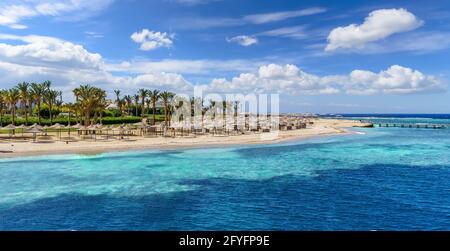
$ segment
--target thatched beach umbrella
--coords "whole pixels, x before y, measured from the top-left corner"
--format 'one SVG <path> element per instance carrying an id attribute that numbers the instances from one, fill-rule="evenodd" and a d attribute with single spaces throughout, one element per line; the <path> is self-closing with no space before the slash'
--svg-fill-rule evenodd
<path id="1" fill-rule="evenodd" d="M 127 125 L 123 124 L 118 127 L 120 138 L 121 136 L 121 140 L 125 135 L 127 131 L 128 132 L 131 128 L 130 129 L 129 125 Z"/>
<path id="2" fill-rule="evenodd" d="M 109 128 L 112 132 L 113 137 L 115 135 L 115 131 L 119 130 L 119 127 L 114 125 L 110 125 Z"/>
<path id="3" fill-rule="evenodd" d="M 82 126 L 77 129 L 79 136 L 80 134 L 83 135 L 83 132 L 87 132 L 88 128 L 84 126 Z"/>
<path id="4" fill-rule="evenodd" d="M 109 131 L 113 130 L 112 129 L 112 126 L 108 125 L 105 125 L 105 126 L 101 124 L 99 124 L 99 128 L 101 131 L 103 135 L 103 132 L 106 132 L 107 138 L 109 135 Z"/>
<path id="5" fill-rule="evenodd" d="M 45 125 L 42 130 L 44 131 L 45 135 L 47 135 L 47 131 L 49 128 L 49 126 Z"/>
<path id="6" fill-rule="evenodd" d="M 10 140 L 12 139 L 12 135 L 14 134 L 16 127 L 15 125 L 11 124 L 8 125 L 2 128 L 9 131 L 9 136 Z"/>
<path id="7" fill-rule="evenodd" d="M 133 128 L 131 126 L 130 128 L 130 124 L 129 126 L 128 124 L 123 127 L 123 128 L 126 132 L 130 133 L 131 132 Z"/>
<path id="8" fill-rule="evenodd" d="M 83 124 L 82 126 L 79 122 L 78 124 L 71 126 L 71 128 L 75 128 L 78 129 L 83 127 Z"/>
<path id="9" fill-rule="evenodd" d="M 134 123 L 133 126 L 139 129 L 140 129 L 140 135 L 142 136 L 144 134 L 144 130 L 146 129 L 148 125 L 146 123 L 142 122 L 137 122 L 139 123 Z"/>
<path id="10" fill-rule="evenodd" d="M 96 131 L 97 129 L 100 133 L 101 135 L 103 128 L 104 130 L 104 128 L 103 124 L 98 123 L 98 124 L 95 125 Z"/>
<path id="11" fill-rule="evenodd" d="M 77 125 L 69 125 L 65 128 L 68 128 L 68 135 L 70 138 L 71 130 L 72 129 L 73 129 L 77 130 L 82 127 L 84 127 L 79 123 L 75 124 Z"/>
<path id="12" fill-rule="evenodd" d="M 33 143 L 37 142 L 36 141 L 36 136 L 38 133 L 42 133 L 43 131 L 43 129 L 36 127 L 32 127 L 34 126 L 30 127 L 30 129 L 29 129 L 24 133 L 32 133 L 33 135 Z"/>
<path id="13" fill-rule="evenodd" d="M 88 131 L 92 131 L 94 133 L 92 133 L 94 136 L 94 140 L 96 140 L 96 136 L 98 129 L 97 125 L 92 125 L 88 127 L 87 128 Z"/>
<path id="14" fill-rule="evenodd" d="M 33 125 L 28 128 L 35 128 L 39 130 L 43 130 L 44 128 L 36 123 L 33 124 Z"/>
<path id="15" fill-rule="evenodd" d="M 65 128 L 64 126 L 58 123 L 55 124 L 51 126 L 50 127 L 50 128 L 55 129 L 57 130 L 57 134 L 59 134 L 59 138 L 61 141 L 61 129 Z"/>
<path id="16" fill-rule="evenodd" d="M 24 131 L 24 130 L 28 128 L 28 127 L 22 124 L 22 125 L 16 127 L 16 129 L 21 129 L 22 135 L 23 137 Z"/>

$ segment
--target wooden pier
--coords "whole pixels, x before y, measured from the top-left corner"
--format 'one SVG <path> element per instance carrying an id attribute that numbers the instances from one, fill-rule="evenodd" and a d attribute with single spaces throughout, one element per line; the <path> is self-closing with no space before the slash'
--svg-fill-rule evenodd
<path id="1" fill-rule="evenodd" d="M 445 129 L 450 128 L 450 124 L 443 124 L 425 123 L 373 123 L 378 127 L 387 127 L 406 128 L 412 128 L 431 129 Z"/>

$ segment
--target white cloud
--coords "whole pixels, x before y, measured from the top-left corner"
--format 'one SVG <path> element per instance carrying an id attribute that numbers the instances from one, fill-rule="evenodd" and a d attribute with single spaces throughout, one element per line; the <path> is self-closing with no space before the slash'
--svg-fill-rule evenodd
<path id="1" fill-rule="evenodd" d="M 318 7 L 314 7 L 310 8 L 291 11 L 266 13 L 260 14 L 247 15 L 239 17 L 215 17 L 211 18 L 201 17 L 194 17 L 173 19 L 172 25 L 182 29 L 204 29 L 222 27 L 228 27 L 245 25 L 252 24 L 263 24 L 280 21 L 296 17 L 306 16 L 318 14 L 326 12 L 326 9 Z"/>
<path id="2" fill-rule="evenodd" d="M 32 9 L 26 6 L 22 5 L 9 5 L 11 6 L 7 6 L 0 8 L 0 25 L 7 26 L 14 29 L 24 29 L 27 27 L 24 25 L 18 24 L 19 21 L 23 18 L 27 18 L 35 16 L 37 13 Z"/>
<path id="3" fill-rule="evenodd" d="M 326 11 L 326 9 L 318 7 L 312 7 L 314 8 L 310 8 L 292 11 L 277 12 L 249 15 L 245 16 L 244 19 L 245 20 L 251 23 L 257 24 L 261 24 L 279 21 L 285 20 L 291 18 L 311 15 L 318 14 L 322 13 Z"/>
<path id="4" fill-rule="evenodd" d="M 165 32 L 161 33 L 162 32 L 157 32 L 146 29 L 144 29 L 140 32 L 136 32 L 131 35 L 131 39 L 135 42 L 140 44 L 140 49 L 146 51 L 152 50 L 156 49 L 160 47 L 166 47 L 168 48 L 172 46 L 173 42 L 172 40 L 174 36 L 173 34 L 169 34 Z"/>
<path id="5" fill-rule="evenodd" d="M 184 60 L 174 59 L 167 59 L 159 61 L 135 60 L 118 62 L 111 62 L 105 65 L 106 69 L 111 72 L 141 74 L 159 72 L 172 72 L 180 74 L 198 75 L 206 76 L 214 74 L 227 74 L 239 72 L 246 72 L 254 70 L 255 68 L 269 63 L 271 60 L 262 58 L 264 59 L 253 59 L 219 60 L 204 59 L 196 60 L 182 59 Z"/>
<path id="6" fill-rule="evenodd" d="M 4 34 L 0 34 L 0 82 L 5 88 L 13 85 L 21 81 L 36 82 L 51 80 L 58 89 L 63 90 L 68 100 L 72 98 L 71 90 L 81 84 L 90 84 L 98 86 L 107 90 L 111 93 L 113 89 L 118 88 L 124 92 L 132 94 L 139 88 L 159 89 L 190 93 L 194 84 L 175 71 L 208 72 L 214 72 L 218 69 L 240 70 L 244 72 L 229 80 L 222 78 L 215 78 L 204 85 L 205 91 L 224 92 L 260 92 L 271 93 L 278 92 L 290 95 L 309 94 L 314 95 L 344 93 L 352 95 L 426 93 L 446 90 L 447 84 L 435 76 L 423 74 L 419 71 L 396 65 L 390 67 L 378 73 L 364 70 L 355 70 L 347 75 L 336 75 L 320 76 L 308 73 L 293 65 L 264 64 L 257 71 L 249 69 L 259 64 L 247 62 L 247 69 L 244 60 L 230 61 L 230 66 L 223 67 L 228 61 L 216 61 L 200 60 L 196 61 L 168 60 L 160 62 L 142 62 L 137 66 L 133 66 L 133 62 L 125 62 L 119 65 L 113 65 L 106 63 L 100 54 L 90 52 L 80 45 L 56 38 L 32 35 L 28 36 L 19 36 Z M 18 40 L 22 43 L 5 43 L 12 40 Z M 144 68 L 160 67 L 150 70 Z M 193 64 L 192 69 L 187 66 Z M 118 70 L 120 74 L 114 75 Z"/>
<path id="7" fill-rule="evenodd" d="M 24 29 L 28 27 L 20 22 L 26 19 L 41 16 L 47 16 L 68 18 L 67 14 L 74 14 L 79 16 L 77 17 L 88 17 L 102 10 L 111 4 L 115 0 L 63 0 L 58 2 L 47 0 L 28 0 L 19 5 L 15 4 L 10 5 L 6 4 L 0 5 L 0 25 L 9 27 L 15 29 Z M 77 20 L 81 18 L 76 18 Z"/>
<path id="8" fill-rule="evenodd" d="M 333 51 L 339 49 L 361 49 L 368 43 L 383 39 L 393 34 L 414 30 L 422 25 L 423 21 L 417 19 L 415 15 L 402 8 L 400 9 L 382 9 L 371 12 L 368 17 L 366 17 L 363 23 L 359 25 L 357 24 L 353 24 L 343 27 L 337 27 L 331 31 L 328 37 L 328 43 L 325 49 L 327 51 Z"/>
<path id="9" fill-rule="evenodd" d="M 71 89 L 81 84 L 89 83 L 106 89 L 111 92 L 115 88 L 120 88 L 125 92 L 134 93 L 137 88 L 159 88 L 172 91 L 189 89 L 192 85 L 179 74 L 174 73 L 156 72 L 150 72 L 133 76 L 129 73 L 118 76 L 109 71 L 107 65 L 100 54 L 88 52 L 83 46 L 57 38 L 31 35 L 29 36 L 19 36 L 4 34 L 0 34 L 0 77 L 0 81 L 5 87 L 14 85 L 20 81 L 38 82 L 46 80 L 51 80 L 57 88 L 64 91 L 68 99 L 72 98 Z M 4 41 L 17 40 L 25 44 L 8 44 Z"/>
<path id="10" fill-rule="evenodd" d="M 445 91 L 448 86 L 441 80 L 434 76 L 424 74 L 419 71 L 397 65 L 392 66 L 386 70 L 376 73 L 370 71 L 356 70 L 352 71 L 349 75 L 339 75 L 319 76 L 307 73 L 303 71 L 294 65 L 284 65 L 270 64 L 260 67 L 257 73 L 244 73 L 229 80 L 223 79 L 214 79 L 206 88 L 211 91 L 223 92 L 240 90 L 250 92 L 278 92 L 295 95 L 302 94 L 328 94 L 345 93 L 353 95 L 395 94 L 427 93 Z"/>
<path id="11" fill-rule="evenodd" d="M 246 46 L 245 47 L 253 45 L 258 43 L 258 39 L 254 36 L 250 36 L 243 35 L 239 36 L 236 36 L 226 40 L 229 42 L 231 42 L 236 43 L 242 46 Z"/>
<path id="12" fill-rule="evenodd" d="M 350 84 L 346 86 L 349 94 L 372 94 L 380 92 L 390 94 L 397 94 L 418 93 L 431 92 L 446 89 L 446 85 L 441 80 L 434 76 L 425 75 L 419 71 L 397 65 L 394 65 L 386 70 L 376 73 L 368 71 L 356 70 L 351 72 L 349 79 Z"/>
<path id="13" fill-rule="evenodd" d="M 13 45 L 5 43 L 0 43 L 0 59 L 5 62 L 16 63 L 23 65 L 34 66 L 53 66 L 73 68 L 101 68 L 103 65 L 103 61 L 101 55 L 89 52 L 80 45 L 73 44 L 73 43 L 56 38 L 51 37 L 31 35 L 29 36 L 17 36 L 5 34 L 0 34 L 0 40 L 14 40 L 23 42 L 26 44 Z"/>
<path id="14" fill-rule="evenodd" d="M 151 73 L 140 75 L 134 78 L 130 78 L 131 83 L 137 87 L 146 88 L 158 88 L 165 89 L 169 88 L 172 90 L 177 90 L 178 92 L 183 91 L 187 91 L 191 90 L 192 85 L 182 76 L 179 74 L 161 72 L 159 73 Z"/>
<path id="15" fill-rule="evenodd" d="M 247 35 L 237 36 L 226 40 L 229 42 L 235 42 L 243 46 L 247 46 L 255 44 L 259 42 L 257 37 L 278 37 L 295 39 L 299 40 L 308 39 L 312 39 L 318 36 L 317 31 L 311 32 L 313 31 L 306 32 L 303 24 L 298 26 L 284 27 L 270 30 L 261 32 L 251 36 Z"/>
<path id="16" fill-rule="evenodd" d="M 215 79 L 206 87 L 208 91 L 227 92 L 234 92 L 238 91 L 247 92 L 276 92 L 288 94 L 310 94 L 333 93 L 339 92 L 338 90 L 322 81 L 320 77 L 304 72 L 294 65 L 286 65 L 268 64 L 270 65 L 261 66 L 257 73 L 243 73 L 229 80 L 221 79 Z"/>
<path id="17" fill-rule="evenodd" d="M 297 39 L 303 39 L 307 37 L 308 36 L 305 31 L 305 27 L 302 25 L 298 26 L 286 27 L 265 31 L 257 34 L 259 36 L 260 36 L 283 37 Z"/>
<path id="18" fill-rule="evenodd" d="M 364 50 L 355 50 L 355 52 L 362 54 L 375 54 L 397 52 L 411 52 L 419 54 L 427 53 L 442 50 L 450 47 L 450 32 L 426 31 L 417 31 L 394 37 L 391 39 L 368 44 L 364 48 Z"/>
<path id="19" fill-rule="evenodd" d="M 92 31 L 85 31 L 84 33 L 86 37 L 91 39 L 102 38 L 104 37 L 103 33 Z"/>

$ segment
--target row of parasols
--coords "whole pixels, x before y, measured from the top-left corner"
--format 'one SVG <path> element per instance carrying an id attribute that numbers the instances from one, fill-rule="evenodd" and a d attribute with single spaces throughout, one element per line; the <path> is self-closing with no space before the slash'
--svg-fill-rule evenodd
<path id="1" fill-rule="evenodd" d="M 140 123 L 135 124 L 134 127 L 124 124 L 116 126 L 112 125 L 108 126 L 104 126 L 101 124 L 92 125 L 87 127 L 80 124 L 72 125 L 67 125 L 67 126 L 57 123 L 51 126 L 41 126 L 37 124 L 34 124 L 30 126 L 21 125 L 17 126 L 11 124 L 1 128 L 1 129 L 10 131 L 9 132 L 10 139 L 16 132 L 16 131 L 20 130 L 22 134 L 28 133 L 33 134 L 33 142 L 35 142 L 38 134 L 46 133 L 48 129 L 56 130 L 61 140 L 61 131 L 66 130 L 70 138 L 71 131 L 76 131 L 80 134 L 94 134 L 99 131 L 117 131 L 122 134 L 130 133 L 137 125 L 140 129 L 144 127 L 144 125 Z"/>

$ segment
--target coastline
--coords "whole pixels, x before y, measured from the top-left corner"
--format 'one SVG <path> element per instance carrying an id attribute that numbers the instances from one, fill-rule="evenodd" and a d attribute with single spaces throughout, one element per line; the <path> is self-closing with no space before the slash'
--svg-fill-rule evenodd
<path id="1" fill-rule="evenodd" d="M 129 140 L 89 141 L 83 141 L 71 142 L 67 145 L 65 142 L 57 141 L 50 143 L 12 142 L 0 142 L 0 151 L 13 151 L 8 153 L 0 152 L 0 159 L 8 158 L 43 155 L 78 154 L 98 154 L 106 152 L 121 152 L 133 150 L 158 149 L 162 150 L 200 148 L 207 147 L 220 147 L 244 145 L 250 145 L 273 144 L 295 140 L 299 140 L 325 136 L 342 135 L 350 134 L 348 128 L 361 126 L 365 125 L 359 121 L 351 120 L 321 119 L 316 119 L 314 124 L 305 129 L 285 131 L 280 131 L 276 138 L 269 133 L 254 133 L 246 135 L 230 136 L 215 136 L 207 135 L 199 136 L 194 138 L 188 137 L 167 138 L 161 137 L 147 138 L 136 136 Z"/>

